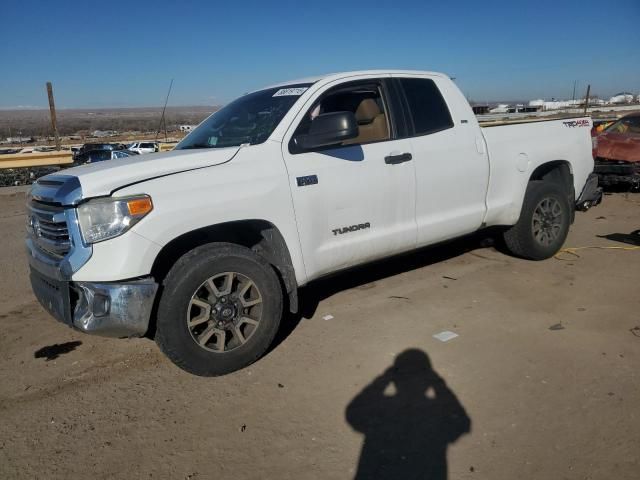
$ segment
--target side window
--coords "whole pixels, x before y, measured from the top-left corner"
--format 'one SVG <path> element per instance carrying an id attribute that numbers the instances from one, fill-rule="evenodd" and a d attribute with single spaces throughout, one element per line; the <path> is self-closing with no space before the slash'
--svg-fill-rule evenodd
<path id="1" fill-rule="evenodd" d="M 390 138 L 390 129 L 389 118 L 383 97 L 380 83 L 365 83 L 359 82 L 348 85 L 341 85 L 325 92 L 313 105 L 307 112 L 294 133 L 294 137 L 308 133 L 311 123 L 318 115 L 328 113 L 346 111 L 354 113 L 358 125 L 359 133 L 358 137 L 344 141 L 342 146 L 368 143 L 387 140 Z"/>
<path id="2" fill-rule="evenodd" d="M 399 80 L 405 94 L 414 128 L 414 135 L 418 136 L 433 133 L 453 127 L 453 122 L 450 113 L 442 95 L 433 81 L 429 79 L 413 78 L 401 78 Z"/>

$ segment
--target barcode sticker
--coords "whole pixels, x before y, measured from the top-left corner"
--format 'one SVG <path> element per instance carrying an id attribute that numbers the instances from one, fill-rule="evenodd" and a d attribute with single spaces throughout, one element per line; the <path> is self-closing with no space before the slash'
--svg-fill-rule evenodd
<path id="1" fill-rule="evenodd" d="M 299 96 L 303 93 L 309 88 L 307 87 L 299 87 L 297 88 L 286 88 L 280 89 L 276 92 L 274 93 L 273 97 L 284 96 Z"/>

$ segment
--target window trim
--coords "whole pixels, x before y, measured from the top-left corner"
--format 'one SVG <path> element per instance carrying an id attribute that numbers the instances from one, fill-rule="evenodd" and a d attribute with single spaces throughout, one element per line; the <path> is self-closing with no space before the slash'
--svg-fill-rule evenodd
<path id="1" fill-rule="evenodd" d="M 329 88 L 313 101 L 308 109 L 304 110 L 304 113 L 295 127 L 288 143 L 288 153 L 291 155 L 297 155 L 307 153 L 311 153 L 350 147 L 367 145 L 397 140 L 396 115 L 394 111 L 391 107 L 391 94 L 388 83 L 389 78 L 385 77 L 377 77 L 346 81 Z M 342 89 L 367 85 L 376 85 L 379 90 L 381 99 L 388 124 L 389 134 L 389 138 L 385 139 L 362 143 L 356 143 L 338 146 L 333 145 L 306 150 L 298 147 L 293 143 L 297 129 L 305 118 L 328 93 L 334 94 Z"/>
<path id="2" fill-rule="evenodd" d="M 417 138 L 437 133 L 451 129 L 455 127 L 455 123 L 451 111 L 441 90 L 433 79 L 426 77 L 399 76 L 394 78 L 399 95 L 401 98 L 405 115 L 405 121 L 407 122 L 408 138 Z M 451 125 L 447 127 L 444 127 L 432 130 L 428 132 L 417 134 L 416 131 L 411 108 L 403 85 L 401 81 L 404 79 L 414 79 L 431 81 L 440 94 L 448 113 L 451 121 Z"/>
<path id="3" fill-rule="evenodd" d="M 410 138 L 413 131 L 413 125 L 407 105 L 403 90 L 397 78 L 393 77 L 388 79 L 388 88 L 392 93 L 391 97 L 393 102 L 395 113 L 394 117 L 398 126 L 396 133 L 396 138 L 399 139 Z"/>

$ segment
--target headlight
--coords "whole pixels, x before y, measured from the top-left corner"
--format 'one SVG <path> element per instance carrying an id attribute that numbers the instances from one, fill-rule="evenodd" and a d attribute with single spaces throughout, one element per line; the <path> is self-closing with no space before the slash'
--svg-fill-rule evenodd
<path id="1" fill-rule="evenodd" d="M 146 195 L 137 195 L 137 196 L 117 198 L 102 198 L 88 201 L 77 208 L 79 226 L 84 240 L 88 245 L 116 237 L 124 233 L 150 212 L 153 208 L 152 199 Z"/>

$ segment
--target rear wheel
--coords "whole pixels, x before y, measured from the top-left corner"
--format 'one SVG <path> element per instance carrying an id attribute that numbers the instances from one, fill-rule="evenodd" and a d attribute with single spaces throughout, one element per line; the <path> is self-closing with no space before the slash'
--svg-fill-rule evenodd
<path id="1" fill-rule="evenodd" d="M 222 375 L 243 368 L 258 359 L 268 348 L 277 332 L 282 314 L 282 293 L 278 279 L 272 267 L 249 249 L 235 245 L 219 243 L 196 248 L 182 257 L 173 267 L 163 283 L 163 290 L 158 309 L 156 340 L 162 351 L 179 367 L 193 374 L 204 376 Z"/>
<path id="2" fill-rule="evenodd" d="M 520 257 L 533 260 L 540 260 L 548 258 L 556 254 L 562 246 L 567 236 L 571 219 L 571 212 L 567 194 L 562 186 L 554 182 L 544 181 L 532 181 L 528 185 L 520 217 L 517 223 L 504 233 L 504 241 L 509 251 L 513 254 Z"/>

